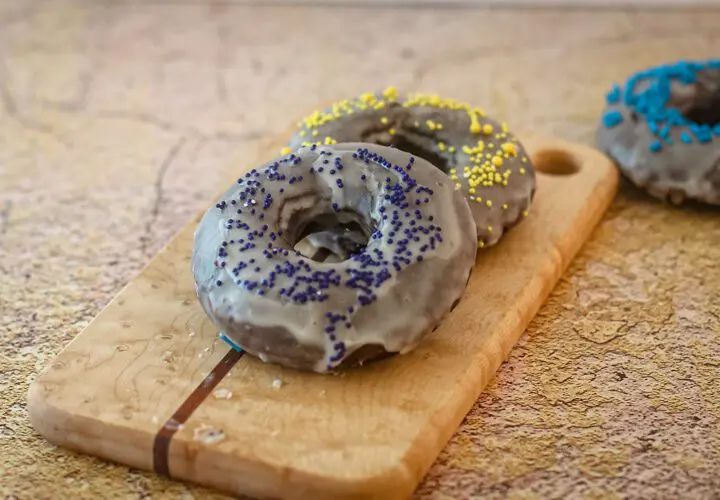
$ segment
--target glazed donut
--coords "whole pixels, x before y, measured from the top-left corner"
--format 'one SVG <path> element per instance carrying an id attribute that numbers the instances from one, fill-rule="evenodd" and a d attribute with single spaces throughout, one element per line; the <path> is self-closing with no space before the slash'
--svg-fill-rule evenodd
<path id="1" fill-rule="evenodd" d="M 355 143 L 327 147 L 307 146 L 253 170 L 238 180 L 202 218 L 195 234 L 192 265 L 198 297 L 207 315 L 234 344 L 265 361 L 293 368 L 323 373 L 392 353 L 407 353 L 442 320 L 464 290 L 476 257 L 475 226 L 468 204 L 445 175 L 425 161 L 405 152 L 387 147 Z M 310 231 L 337 233 L 340 226 L 352 226 L 350 232 L 363 231 L 363 247 L 344 247 L 349 257 L 339 262 L 318 262 L 304 255 L 294 247 Z"/>
<path id="2" fill-rule="evenodd" d="M 504 232 L 520 221 L 527 214 L 535 192 L 535 172 L 525 150 L 516 137 L 508 131 L 507 126 L 490 118 L 481 110 L 454 100 L 426 94 L 410 94 L 402 98 L 393 86 L 380 93 L 365 93 L 357 98 L 342 100 L 321 111 L 316 111 L 298 124 L 299 128 L 291 138 L 285 151 L 290 151 L 304 145 L 344 142 L 360 142 L 392 146 L 425 159 L 447 174 L 469 202 L 476 224 L 479 248 L 491 246 L 498 242 Z"/>
<path id="3" fill-rule="evenodd" d="M 643 188 L 653 196 L 676 203 L 689 199 L 716 205 L 720 203 L 720 59 L 703 62 L 678 62 L 641 71 L 629 77 L 623 86 L 614 85 L 606 97 L 607 104 L 596 137 L 596 146 L 614 160 L 625 175 L 637 186 Z"/>

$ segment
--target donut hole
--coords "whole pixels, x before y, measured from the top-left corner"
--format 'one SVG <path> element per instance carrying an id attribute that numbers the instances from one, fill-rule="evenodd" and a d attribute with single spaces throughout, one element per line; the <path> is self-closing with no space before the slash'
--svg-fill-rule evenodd
<path id="1" fill-rule="evenodd" d="M 309 259 L 319 262 L 342 262 L 359 253 L 366 247 L 370 237 L 370 229 L 364 224 L 360 215 L 351 211 L 344 210 L 336 213 L 324 213 L 310 217 L 302 223 L 293 242 L 293 248 Z"/>
<path id="2" fill-rule="evenodd" d="M 425 147 L 403 134 L 395 134 L 390 141 L 379 142 L 380 145 L 394 147 L 400 150 L 421 158 L 427 161 L 442 171 L 446 173 L 449 171 L 447 159 L 440 154 Z"/>
<path id="3" fill-rule="evenodd" d="M 683 116 L 689 120 L 700 125 L 707 125 L 712 126 L 720 124 L 720 91 L 711 95 L 701 99 L 695 99 L 690 106 L 683 110 Z"/>
<path id="4" fill-rule="evenodd" d="M 720 89 L 698 82 L 694 84 L 680 89 L 675 89 L 672 94 L 668 105 L 679 110 L 685 119 L 700 125 L 707 125 L 712 126 L 720 124 Z"/>
<path id="5" fill-rule="evenodd" d="M 362 141 L 383 146 L 395 148 L 423 159 L 427 161 L 445 173 L 448 173 L 449 169 L 448 157 L 421 143 L 425 141 L 429 145 L 434 145 L 436 139 L 431 135 L 425 135 L 415 131 L 411 134 L 401 129 L 391 135 L 386 129 L 379 129 L 377 130 L 371 130 L 362 135 Z"/>
<path id="6" fill-rule="evenodd" d="M 533 154 L 532 160 L 534 168 L 539 172 L 549 175 L 558 176 L 565 176 L 577 173 L 580 169 L 579 164 L 574 156 L 566 151 L 558 149 L 544 149 Z"/>

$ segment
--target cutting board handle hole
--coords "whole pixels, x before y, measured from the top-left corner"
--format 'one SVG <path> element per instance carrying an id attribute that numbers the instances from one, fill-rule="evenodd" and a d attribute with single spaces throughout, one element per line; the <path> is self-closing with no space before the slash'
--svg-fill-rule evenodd
<path id="1" fill-rule="evenodd" d="M 558 176 L 565 176 L 572 175 L 580 171 L 580 165 L 574 155 L 562 149 L 541 149 L 532 155 L 532 159 L 533 165 L 536 171 L 549 175 Z"/>

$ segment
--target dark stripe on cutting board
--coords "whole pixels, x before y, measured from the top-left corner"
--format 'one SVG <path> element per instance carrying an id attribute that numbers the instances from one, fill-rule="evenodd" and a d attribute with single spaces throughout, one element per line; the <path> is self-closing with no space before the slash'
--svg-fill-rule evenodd
<path id="1" fill-rule="evenodd" d="M 178 408 L 175 412 L 165 423 L 155 436 L 153 447 L 153 469 L 157 474 L 170 477 L 169 465 L 169 450 L 171 441 L 174 435 L 225 376 L 230 370 L 242 357 L 245 352 L 231 349 Z"/>

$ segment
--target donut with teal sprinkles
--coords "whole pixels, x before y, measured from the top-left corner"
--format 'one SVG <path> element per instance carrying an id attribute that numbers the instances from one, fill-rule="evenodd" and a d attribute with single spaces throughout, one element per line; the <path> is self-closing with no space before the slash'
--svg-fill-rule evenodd
<path id="1" fill-rule="evenodd" d="M 623 85 L 613 85 L 606 97 L 606 104 L 596 136 L 596 146 L 614 160 L 626 177 L 653 196 L 679 204 L 687 199 L 720 206 L 720 58 L 703 61 L 680 61 L 643 70 L 631 75 Z"/>

